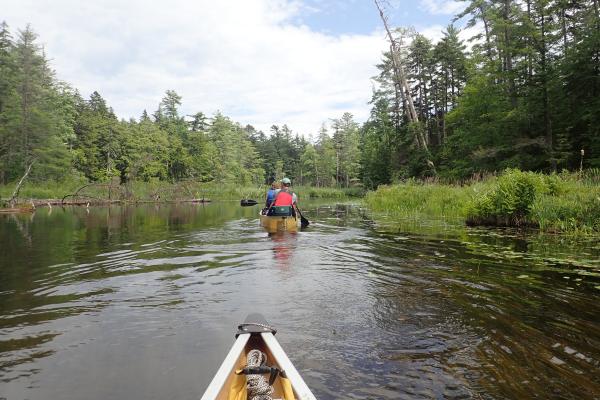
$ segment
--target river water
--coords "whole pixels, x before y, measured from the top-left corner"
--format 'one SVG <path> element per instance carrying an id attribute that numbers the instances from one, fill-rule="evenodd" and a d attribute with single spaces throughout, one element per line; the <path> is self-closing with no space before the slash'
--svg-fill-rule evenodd
<path id="1" fill-rule="evenodd" d="M 259 226 L 256 207 L 242 208 L 232 202 L 207 205 L 167 205 L 136 207 L 41 209 L 32 215 L 0 215 L 0 399 L 141 399 L 199 399 L 232 344 L 235 326 L 250 312 L 261 312 L 279 331 L 277 338 L 318 399 L 518 399 L 527 398 L 600 399 L 600 247 L 599 240 L 442 226 L 423 222 L 386 227 L 374 223 L 369 214 L 356 205 L 308 204 L 303 211 L 313 224 L 298 234 L 269 235 Z"/>

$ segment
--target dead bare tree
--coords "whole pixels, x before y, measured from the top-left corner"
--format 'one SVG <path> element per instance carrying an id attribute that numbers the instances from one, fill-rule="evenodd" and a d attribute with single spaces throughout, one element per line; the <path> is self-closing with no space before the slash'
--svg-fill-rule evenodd
<path id="1" fill-rule="evenodd" d="M 394 76 L 397 83 L 401 87 L 402 98 L 406 105 L 409 122 L 416 128 L 414 129 L 417 141 L 417 145 L 419 149 L 424 150 L 427 155 L 426 161 L 428 165 L 436 175 L 434 163 L 429 158 L 430 153 L 423 132 L 423 130 L 419 123 L 418 115 L 415 108 L 410 89 L 403 66 L 400 50 L 400 44 L 394 38 L 389 27 L 386 16 L 383 10 L 382 4 L 382 0 L 374 0 L 376 6 L 378 10 L 386 31 L 390 43 L 390 47 Z"/>
<path id="2" fill-rule="evenodd" d="M 11 207 L 15 207 L 14 206 L 18 198 L 19 192 L 22 185 L 25 180 L 29 174 L 33 165 L 35 161 L 35 159 L 30 162 L 24 174 L 19 181 L 8 203 L 10 208 Z"/>

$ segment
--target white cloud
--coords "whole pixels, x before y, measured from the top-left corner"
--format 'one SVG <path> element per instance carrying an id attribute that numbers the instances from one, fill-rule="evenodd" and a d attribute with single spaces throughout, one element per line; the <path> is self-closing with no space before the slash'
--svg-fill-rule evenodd
<path id="1" fill-rule="evenodd" d="M 432 14 L 445 14 L 452 15 L 456 14 L 461 11 L 465 8 L 465 3 L 454 0 L 420 0 L 421 6 L 423 8 L 427 11 Z"/>
<path id="2" fill-rule="evenodd" d="M 483 34 L 484 30 L 483 24 L 478 22 L 474 26 L 465 28 L 458 27 L 460 30 L 458 36 L 461 41 L 462 39 L 466 52 L 471 52 L 474 45 L 484 43 L 484 38 L 474 40 L 470 40 L 476 36 Z M 446 31 L 446 27 L 441 25 L 432 25 L 417 30 L 426 37 L 431 40 L 433 44 L 438 43 L 444 36 L 444 32 Z"/>
<path id="3" fill-rule="evenodd" d="M 478 21 L 474 26 L 465 28 L 462 29 L 459 34 L 459 38 L 463 40 L 469 50 L 476 44 L 481 44 L 485 41 L 483 36 L 485 31 L 483 23 Z M 477 35 L 483 35 L 479 40 L 469 40 L 473 38 Z"/>
<path id="4" fill-rule="evenodd" d="M 440 41 L 443 37 L 443 33 L 445 29 L 445 27 L 441 25 L 432 25 L 418 30 L 419 32 L 420 33 L 432 41 L 434 44 Z"/>
<path id="5" fill-rule="evenodd" d="M 384 36 L 379 32 L 368 35 L 330 35 L 316 32 L 293 22 L 304 5 L 297 0 L 248 0 L 224 1 L 204 0 L 144 1 L 101 0 L 91 1 L 69 0 L 0 0 L 2 15 L 13 31 L 30 23 L 39 36 L 59 77 L 72 84 L 86 96 L 97 89 L 121 118 L 138 117 L 144 108 L 153 112 L 167 89 L 175 89 L 183 98 L 182 112 L 190 114 L 199 111 L 211 114 L 218 109 L 243 124 L 249 123 L 267 132 L 271 124 L 287 124 L 294 130 L 304 134 L 315 133 L 323 122 L 349 111 L 359 120 L 367 119 L 371 94 L 370 77 L 376 74 L 375 65 L 386 45 Z"/>

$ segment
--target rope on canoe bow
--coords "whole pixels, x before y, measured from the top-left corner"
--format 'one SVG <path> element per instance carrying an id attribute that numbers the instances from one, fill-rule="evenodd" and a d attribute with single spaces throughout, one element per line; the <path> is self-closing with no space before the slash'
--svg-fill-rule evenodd
<path id="1" fill-rule="evenodd" d="M 248 400 L 272 400 L 273 389 L 263 375 L 253 374 L 247 374 L 247 380 Z M 257 367 L 266 365 L 267 359 L 267 355 L 259 350 L 254 349 L 249 352 L 247 356 L 247 367 Z"/>

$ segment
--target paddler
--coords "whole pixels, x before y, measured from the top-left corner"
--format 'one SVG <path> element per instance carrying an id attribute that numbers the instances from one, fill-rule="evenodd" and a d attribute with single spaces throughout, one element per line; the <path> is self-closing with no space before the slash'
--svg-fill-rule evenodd
<path id="1" fill-rule="evenodd" d="M 268 208 L 271 206 L 275 198 L 276 194 L 278 190 L 278 186 L 276 182 L 274 181 L 273 181 L 270 188 L 267 193 L 266 198 L 266 202 L 265 207 Z"/>
<path id="2" fill-rule="evenodd" d="M 280 215 L 284 214 L 291 215 L 295 215 L 295 211 L 294 208 L 297 204 L 297 195 L 291 191 L 290 187 L 291 185 L 291 181 L 288 177 L 281 179 L 281 189 L 277 191 L 272 206 L 269 211 L 270 211 L 269 215 Z M 287 206 L 287 210 L 285 209 Z"/>

